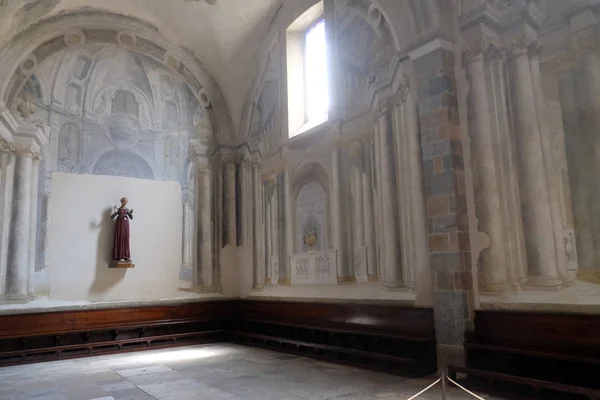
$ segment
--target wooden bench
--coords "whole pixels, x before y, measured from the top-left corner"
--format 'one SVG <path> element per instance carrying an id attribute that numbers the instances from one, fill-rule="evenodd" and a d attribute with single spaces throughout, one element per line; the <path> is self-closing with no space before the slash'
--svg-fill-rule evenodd
<path id="1" fill-rule="evenodd" d="M 437 369 L 435 341 L 432 310 L 385 305 L 370 305 L 265 301 L 245 301 L 240 303 L 240 307 L 234 319 L 233 335 L 236 342 L 243 344 L 303 355 L 323 360 L 389 372 L 409 376 L 423 376 L 435 373 Z"/>
<path id="2" fill-rule="evenodd" d="M 0 316 L 0 366 L 129 351 L 211 342 L 227 341 L 313 357 L 323 360 L 385 371 L 410 376 L 422 376 L 437 372 L 432 310 L 388 305 L 376 305 L 237 300 L 228 300 L 177 305 L 70 311 Z"/>
<path id="3" fill-rule="evenodd" d="M 474 329 L 465 333 L 465 344 L 466 368 L 451 367 L 448 371 L 452 374 L 466 374 L 472 387 L 492 393 L 515 398 L 540 399 L 600 399 L 600 318 L 594 315 L 578 314 L 538 313 L 510 311 L 481 311 L 476 311 Z"/>
<path id="4" fill-rule="evenodd" d="M 133 351 L 223 341 L 228 339 L 232 308 L 228 301 L 176 305 L 69 311 L 8 315 L 0 316 L 0 366 L 88 356 L 126 351 Z"/>

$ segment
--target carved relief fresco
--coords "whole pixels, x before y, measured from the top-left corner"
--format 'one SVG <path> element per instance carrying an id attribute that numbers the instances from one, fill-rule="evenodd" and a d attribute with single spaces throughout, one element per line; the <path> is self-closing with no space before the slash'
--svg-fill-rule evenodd
<path id="1" fill-rule="evenodd" d="M 56 131 L 52 133 L 50 147 L 58 171 L 73 173 L 84 173 L 121 176 L 160 180 L 169 180 L 186 183 L 188 143 L 196 137 L 212 137 L 212 131 L 209 116 L 184 84 L 165 68 L 149 58 L 109 45 L 90 44 L 60 52 L 48 58 L 27 81 L 21 90 L 33 96 L 40 118 L 48 118 Z M 51 91 L 51 96 L 44 96 L 43 89 Z"/>
<path id="2" fill-rule="evenodd" d="M 252 139 L 262 141 L 261 146 L 266 153 L 269 154 L 276 150 L 280 139 L 281 131 L 280 133 L 279 115 L 280 103 L 279 105 L 280 79 L 279 44 L 275 43 L 271 51 L 268 56 L 268 64 L 264 74 L 263 86 L 257 91 L 257 95 L 254 100 L 253 109 L 251 120 L 250 134 Z"/>
<path id="3" fill-rule="evenodd" d="M 389 59 L 386 54 L 385 44 L 367 20 L 361 14 L 369 6 L 365 4 L 354 4 L 357 2 L 349 2 L 345 6 L 340 5 L 341 9 L 346 11 L 339 14 L 344 16 L 338 22 L 337 28 L 339 63 L 340 67 L 339 86 L 341 91 L 340 98 L 347 113 L 353 113 L 367 109 L 367 94 L 369 86 L 373 84 L 377 73 L 386 66 Z"/>

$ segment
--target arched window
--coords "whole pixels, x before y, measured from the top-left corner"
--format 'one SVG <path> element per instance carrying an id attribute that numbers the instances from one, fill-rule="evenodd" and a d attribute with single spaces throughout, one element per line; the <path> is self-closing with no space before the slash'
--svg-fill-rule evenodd
<path id="1" fill-rule="evenodd" d="M 139 115 L 139 106 L 137 101 L 135 97 L 131 92 L 124 90 L 118 90 L 114 97 L 112 101 L 112 105 L 111 109 L 112 113 L 124 113 L 133 115 L 137 118 Z"/>

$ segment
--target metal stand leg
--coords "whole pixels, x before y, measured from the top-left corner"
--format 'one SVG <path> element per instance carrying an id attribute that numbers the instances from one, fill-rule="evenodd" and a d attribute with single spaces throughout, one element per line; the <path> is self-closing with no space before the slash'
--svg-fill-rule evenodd
<path id="1" fill-rule="evenodd" d="M 441 384 L 442 400 L 446 400 L 446 393 L 447 377 L 445 372 L 443 372 L 441 376 Z"/>

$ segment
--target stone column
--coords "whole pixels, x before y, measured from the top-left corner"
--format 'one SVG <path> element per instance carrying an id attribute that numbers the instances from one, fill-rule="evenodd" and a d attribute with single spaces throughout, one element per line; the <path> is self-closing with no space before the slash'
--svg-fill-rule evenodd
<path id="1" fill-rule="evenodd" d="M 189 200 L 185 200 L 183 203 L 183 230 L 182 253 L 182 263 L 184 267 L 191 267 L 191 231 L 190 227 L 191 223 L 191 216 L 190 214 L 191 210 L 191 206 Z"/>
<path id="2" fill-rule="evenodd" d="M 11 213 L 13 192 L 15 157 L 12 151 L 12 144 L 0 139 L 0 232 L 0 298 L 4 295 L 6 282 L 9 241 L 9 237 L 11 230 Z"/>
<path id="3" fill-rule="evenodd" d="M 342 266 L 343 256 L 345 249 L 343 237 L 342 222 L 342 211 L 340 205 L 340 175 L 339 154 L 340 150 L 337 147 L 333 149 L 332 156 L 332 176 L 331 199 L 330 208 L 332 241 L 337 253 L 337 270 L 338 278 L 341 278 L 345 276 Z"/>
<path id="4" fill-rule="evenodd" d="M 235 178 L 236 176 L 236 164 L 229 160 L 225 160 L 225 194 L 226 220 L 227 231 L 226 236 L 226 245 L 236 246 L 237 244 L 236 196 Z"/>
<path id="5" fill-rule="evenodd" d="M 539 56 L 541 52 L 541 48 L 536 44 L 529 47 L 530 51 L 530 65 L 533 89 L 543 152 L 543 158 L 548 188 L 549 203 L 552 220 L 556 264 L 559 278 L 567 286 L 572 284 L 573 279 L 567 271 L 566 258 L 564 247 L 564 243 L 565 232 L 562 221 L 561 202 L 559 186 L 561 183 L 561 169 L 556 167 L 555 152 L 554 145 L 546 118 L 545 97 L 543 91 L 539 63 Z M 595 66 L 595 76 L 600 77 L 599 71 L 597 71 L 598 66 Z M 597 98 L 596 92 L 593 98 Z M 596 117 L 599 121 L 600 117 Z M 596 128 L 600 128 L 599 124 Z"/>
<path id="6" fill-rule="evenodd" d="M 482 250 L 479 256 L 480 273 L 479 278 L 481 291 L 507 291 L 509 287 L 507 275 L 505 256 L 506 252 L 503 234 L 503 225 L 498 184 L 500 178 L 496 170 L 499 166 L 495 164 L 496 159 L 494 153 L 494 140 L 492 136 L 490 108 L 488 102 L 484 65 L 484 58 L 481 48 L 472 48 L 464 54 L 463 62 L 466 66 L 467 79 L 470 85 L 467 101 L 468 107 L 468 116 L 474 186 L 476 213 L 478 220 L 478 231 L 487 235 L 489 240 L 487 247 Z"/>
<path id="7" fill-rule="evenodd" d="M 250 243 L 249 239 L 251 234 L 250 229 L 252 221 L 251 208 L 252 210 L 252 196 L 251 185 L 249 181 L 251 177 L 250 162 L 246 158 L 242 158 L 240 162 L 240 173 L 239 175 L 242 207 L 240 208 L 242 211 L 242 215 L 237 217 L 241 218 L 242 240 L 244 247 Z"/>
<path id="8" fill-rule="evenodd" d="M 353 156 L 355 163 L 352 169 L 354 186 L 354 202 L 353 206 L 354 222 L 354 248 L 365 246 L 365 240 L 364 214 L 363 195 L 362 173 L 361 169 L 362 147 L 360 143 L 355 143 L 353 149 Z"/>
<path id="9" fill-rule="evenodd" d="M 285 266 L 285 273 L 283 278 L 280 273 L 280 284 L 291 284 L 291 256 L 294 252 L 294 244 L 293 246 L 294 238 L 294 210 L 292 210 L 292 184 L 288 169 L 284 169 L 284 189 L 285 235 L 285 260 L 279 260 L 280 265 L 283 262 Z"/>
<path id="10" fill-rule="evenodd" d="M 519 177 L 524 235 L 528 269 L 528 286 L 559 287 L 562 283 L 558 278 L 551 212 L 549 202 L 548 188 L 543 157 L 543 153 L 537 117 L 536 103 L 528 57 L 526 43 L 520 43 L 512 46 L 509 52 L 508 67 L 509 71 L 511 100 L 516 146 L 517 159 L 519 167 Z"/>
<path id="11" fill-rule="evenodd" d="M 40 163 L 40 155 L 35 153 L 32 160 L 31 181 L 31 189 L 30 196 L 31 194 L 30 225 L 29 258 L 28 263 L 29 267 L 28 276 L 28 294 L 30 297 L 34 297 L 34 276 L 36 267 L 37 255 L 36 251 L 37 249 L 37 227 L 38 205 L 38 194 L 39 182 L 38 182 Z"/>
<path id="12" fill-rule="evenodd" d="M 29 254 L 31 223 L 31 202 L 33 153 L 25 146 L 17 145 L 15 159 L 14 189 L 12 213 L 7 265 L 7 273 L 5 299 L 9 301 L 28 301 L 30 297 L 28 292 L 29 270 Z"/>
<path id="13" fill-rule="evenodd" d="M 197 290 L 203 292 L 211 292 L 214 286 L 213 275 L 213 235 L 212 192 L 212 170 L 209 163 L 198 164 L 198 206 L 199 234 L 198 236 L 199 244 L 198 248 L 200 253 L 198 257 L 199 263 L 199 271 L 196 282 Z"/>
<path id="14" fill-rule="evenodd" d="M 266 249 L 265 272 L 265 284 L 270 283 L 270 279 L 271 273 L 269 266 L 269 262 L 273 252 L 273 238 L 272 221 L 272 210 L 273 206 L 272 201 L 272 197 L 268 195 L 270 195 L 270 189 L 267 194 L 268 198 L 267 202 L 266 219 Z M 270 182 L 269 184 L 269 190 L 270 188 Z"/>
<path id="15" fill-rule="evenodd" d="M 376 249 L 375 248 L 378 275 L 382 280 L 384 277 L 384 269 L 382 268 L 383 262 L 382 246 L 383 240 L 382 204 L 381 187 L 381 162 L 380 151 L 381 147 L 380 142 L 380 136 L 377 124 L 374 128 L 373 159 L 372 165 L 374 169 L 375 183 L 376 184 L 374 213 L 375 217 Z"/>
<path id="16" fill-rule="evenodd" d="M 262 206 L 260 200 L 261 183 L 260 176 L 260 167 L 258 163 L 254 163 L 252 167 L 253 185 L 254 200 L 253 219 L 254 236 L 253 243 L 253 289 L 258 290 L 262 289 L 264 285 L 264 279 L 262 275 L 261 256 L 262 251 L 260 238 L 261 236 L 261 220 L 260 222 L 261 215 L 260 211 Z"/>
<path id="17" fill-rule="evenodd" d="M 368 281 L 378 281 L 379 279 L 376 260 L 376 240 L 374 210 L 373 206 L 374 202 L 374 190 L 372 182 L 371 170 L 365 166 L 365 169 L 361 175 L 362 181 L 365 228 L 365 238 L 367 249 L 367 265 Z M 365 149 L 367 154 L 366 161 L 370 160 L 370 150 L 372 146 L 372 142 L 368 142 Z M 368 161 L 366 165 L 371 165 Z"/>
<path id="18" fill-rule="evenodd" d="M 280 249 L 279 224 L 279 197 L 278 180 L 275 176 L 274 190 L 272 198 L 273 199 L 272 210 L 272 242 L 272 256 L 279 258 Z M 268 260 L 269 268 L 271 270 L 271 259 Z M 272 283 L 273 281 L 273 271 L 271 271 Z M 280 273 L 277 271 L 276 276 Z"/>
<path id="19" fill-rule="evenodd" d="M 44 219 L 42 225 L 42 229 L 41 233 L 42 237 L 41 242 L 41 246 L 42 258 L 41 256 L 42 264 L 42 269 L 48 268 L 48 261 L 47 254 L 49 247 L 49 233 L 51 216 L 50 197 L 50 193 L 45 193 L 42 198 L 43 205 L 43 209 L 42 213 Z"/>
<path id="20" fill-rule="evenodd" d="M 259 172 L 259 223 L 260 231 L 259 238 L 260 260 L 259 266 L 260 266 L 262 282 L 264 284 L 266 273 L 266 256 L 267 252 L 266 239 L 266 219 L 265 186 L 262 177 Z"/>
<path id="21" fill-rule="evenodd" d="M 588 160 L 583 160 L 579 162 L 587 165 L 589 171 L 581 170 L 575 172 L 583 176 L 576 179 L 586 181 L 588 196 L 589 215 L 583 217 L 588 220 L 582 226 L 587 226 L 591 233 L 594 245 L 588 250 L 595 253 L 595 265 L 591 268 L 595 269 L 599 268 L 600 256 L 600 186 L 596 184 L 598 171 L 600 171 L 600 140 L 598 136 L 600 132 L 600 99 L 598 95 L 600 88 L 600 61 L 597 54 L 590 54 L 583 58 L 577 71 L 579 75 L 577 79 L 579 117 L 581 128 L 581 136 L 575 140 L 581 141 L 580 146 L 589 147 L 584 151 L 575 156 L 583 158 L 587 156 Z M 590 258 L 592 254 L 587 254 L 583 259 Z"/>
<path id="22" fill-rule="evenodd" d="M 393 144 L 390 132 L 391 128 L 390 121 L 391 102 L 389 99 L 380 102 L 377 114 L 377 122 L 379 130 L 380 140 L 381 168 L 381 183 L 383 231 L 383 268 L 385 269 L 384 280 L 384 286 L 389 289 L 398 288 L 403 287 L 402 274 L 402 267 L 399 261 L 399 243 L 398 239 L 396 218 L 394 208 L 397 202 L 395 193 L 394 178 Z"/>
<path id="23" fill-rule="evenodd" d="M 403 192 L 404 207 L 402 224 L 404 236 L 403 244 L 403 281 L 406 286 L 417 289 L 416 300 L 424 304 L 431 303 L 431 273 L 426 226 L 425 197 L 423 182 L 423 164 L 420 147 L 418 113 L 415 95 L 411 89 L 411 77 L 405 73 L 396 92 L 395 138 L 401 142 L 400 153 L 403 160 L 403 170 L 398 178 L 398 184 Z M 448 233 L 449 242 L 452 242 L 453 234 Z"/>
<path id="24" fill-rule="evenodd" d="M 585 112 L 585 108 L 578 97 L 578 93 L 584 92 L 590 81 L 583 82 L 583 74 L 576 69 L 563 72 L 559 77 L 558 82 L 566 151 L 568 179 L 572 196 L 571 199 L 577 256 L 578 271 L 587 270 L 593 271 L 599 264 L 596 255 L 596 248 L 593 228 L 595 224 L 594 218 L 589 218 L 592 214 L 590 208 L 594 196 L 595 188 L 588 182 L 593 182 L 595 170 L 590 146 L 586 143 L 587 137 L 581 112 Z M 581 78 L 581 88 L 577 83 Z"/>

